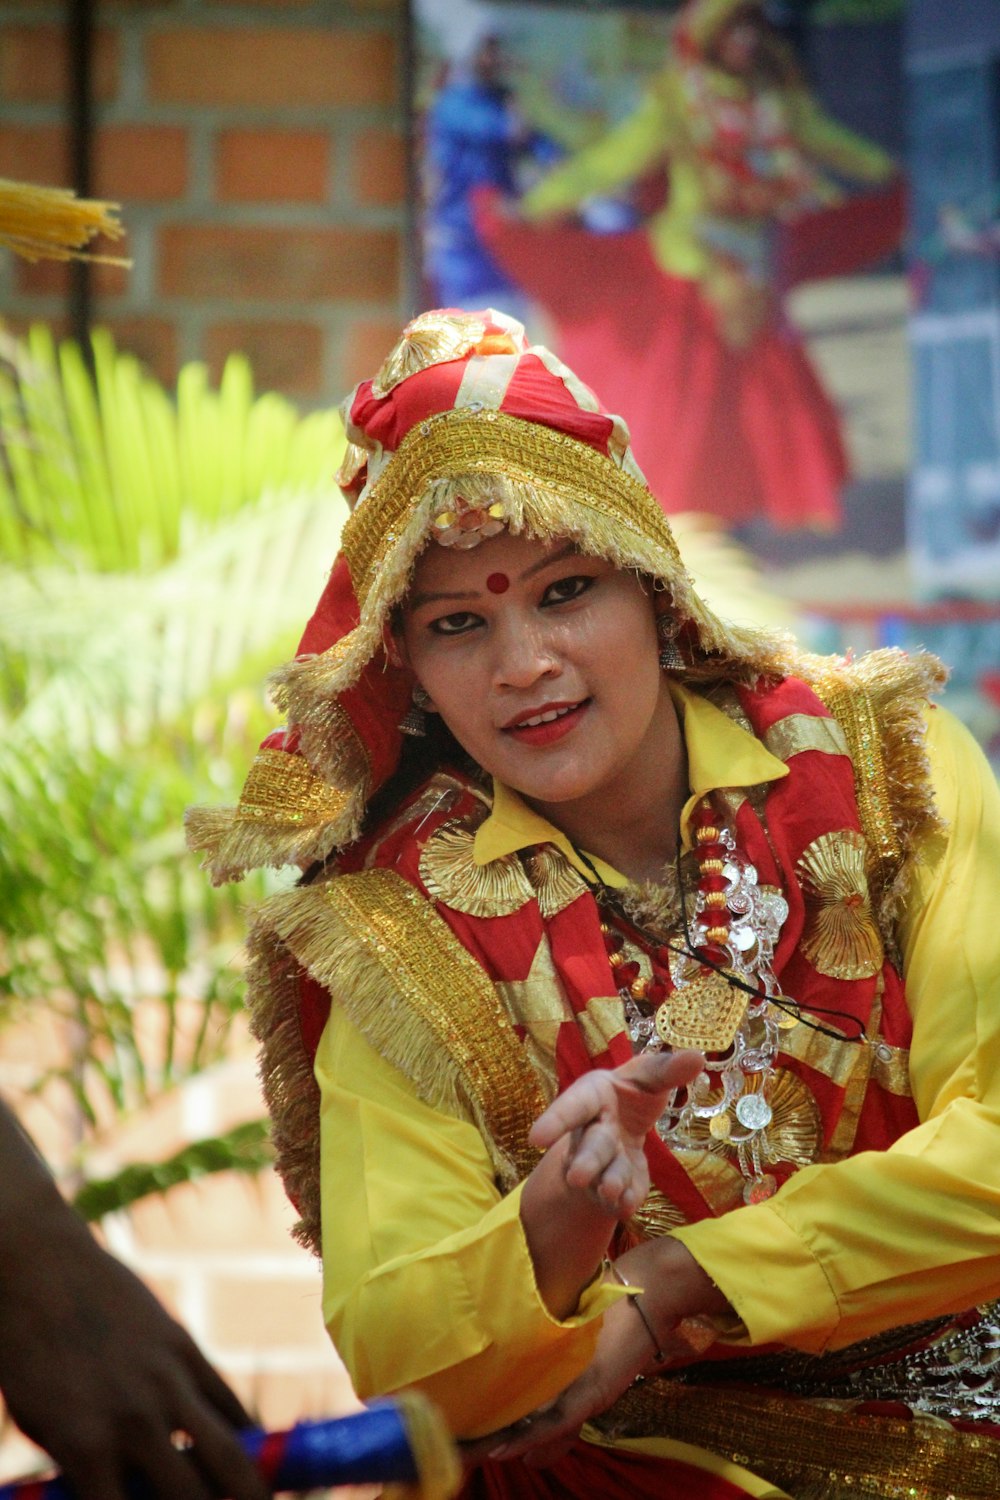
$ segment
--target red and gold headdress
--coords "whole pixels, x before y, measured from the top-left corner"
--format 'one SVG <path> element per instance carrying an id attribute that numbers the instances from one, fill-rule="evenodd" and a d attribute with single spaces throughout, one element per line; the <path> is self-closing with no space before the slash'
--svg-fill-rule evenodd
<path id="1" fill-rule="evenodd" d="M 603 410 L 594 394 L 547 349 L 527 344 L 521 323 L 492 310 L 474 313 L 449 310 L 426 313 L 411 322 L 373 380 L 360 383 L 343 407 L 349 449 L 338 477 L 351 508 L 331 576 L 294 659 L 275 675 L 275 699 L 290 727 L 265 741 L 235 810 L 194 809 L 189 815 L 189 841 L 206 852 L 214 880 L 225 881 L 261 864 L 303 863 L 323 857 L 357 837 L 368 801 L 398 765 L 401 741 L 398 723 L 409 701 L 413 677 L 389 662 L 383 644 L 393 608 L 405 597 L 415 560 L 432 539 L 445 546 L 471 546 L 503 527 L 537 538 L 573 540 L 581 550 L 651 577 L 683 624 L 692 677 L 753 677 L 787 670 L 791 659 L 782 641 L 723 623 L 697 596 L 680 559 L 670 528 L 632 456 L 626 424 Z"/>

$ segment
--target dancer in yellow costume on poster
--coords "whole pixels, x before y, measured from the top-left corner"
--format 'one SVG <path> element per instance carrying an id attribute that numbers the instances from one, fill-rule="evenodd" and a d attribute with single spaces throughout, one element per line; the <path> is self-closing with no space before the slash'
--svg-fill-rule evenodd
<path id="1" fill-rule="evenodd" d="M 520 200 L 513 218 L 488 197 L 479 203 L 479 230 L 499 265 L 551 316 L 558 353 L 616 409 L 627 411 L 638 460 L 667 512 L 701 511 L 734 526 L 761 516 L 780 528 L 808 525 L 830 529 L 841 520 L 839 492 L 848 471 L 840 420 L 783 308 L 786 293 L 800 282 L 852 272 L 893 252 L 902 232 L 903 196 L 893 159 L 825 114 L 807 88 L 791 52 L 752 0 L 693 0 L 677 14 L 668 59 L 632 116 L 552 170 Z M 623 189 L 658 171 L 666 178 L 666 200 L 638 230 L 603 236 L 558 221 L 591 197 Z M 864 190 L 848 198 L 838 182 L 845 178 Z"/>

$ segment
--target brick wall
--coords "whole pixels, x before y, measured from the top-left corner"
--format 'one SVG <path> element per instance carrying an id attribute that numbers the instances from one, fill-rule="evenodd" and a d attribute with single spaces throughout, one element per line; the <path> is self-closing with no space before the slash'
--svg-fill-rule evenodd
<path id="1" fill-rule="evenodd" d="M 336 400 L 361 376 L 372 372 L 397 334 L 403 309 L 404 146 L 401 103 L 401 11 L 395 0 L 96 0 L 94 192 L 121 202 L 133 269 L 95 268 L 95 317 L 170 384 L 181 362 L 204 358 L 216 373 L 229 350 L 244 349 L 253 360 L 258 388 L 280 390 L 310 406 Z M 319 1264 L 289 1238 L 292 1213 L 270 1174 L 258 1179 L 213 1178 L 147 1202 L 104 1226 L 110 1245 L 142 1274 L 185 1322 L 255 1414 L 268 1425 L 350 1409 L 350 1385 L 321 1325 Z M 0 175 L 63 186 L 69 184 L 68 77 L 63 0 L 5 0 L 0 9 Z M 104 1168 L 169 1156 L 187 1141 L 263 1113 L 250 1046 L 244 1040 L 225 1067 L 108 1138 Z M 0 305 L 15 328 L 40 320 L 66 332 L 67 269 L 50 263 L 31 266 L 0 254 Z M 0 1089 L 10 1098 L 26 1091 L 65 1040 L 43 1023 L 4 1037 Z M 73 1114 L 42 1098 L 27 1108 L 27 1122 L 56 1166 L 70 1159 L 79 1129 Z M 24 1471 L 30 1451 L 8 1432 L 0 1446 L 0 1476 Z"/>
<path id="2" fill-rule="evenodd" d="M 203 359 L 217 372 L 228 352 L 241 348 L 253 361 L 258 388 L 279 390 L 310 405 L 334 401 L 376 366 L 397 333 L 402 313 L 405 174 L 400 0 L 95 0 L 93 192 L 121 203 L 133 269 L 94 268 L 95 317 L 169 383 L 185 360 Z M 0 10 L 0 175 L 58 185 L 69 184 L 68 67 L 63 0 L 5 0 Z M 5 259 L 0 268 L 0 304 L 16 327 L 38 318 L 65 329 L 67 269 L 51 263 L 30 266 Z"/>

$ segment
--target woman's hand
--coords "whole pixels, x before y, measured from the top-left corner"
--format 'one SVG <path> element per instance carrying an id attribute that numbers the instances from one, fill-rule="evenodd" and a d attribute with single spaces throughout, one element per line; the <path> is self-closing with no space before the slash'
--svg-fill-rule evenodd
<path id="1" fill-rule="evenodd" d="M 587 1190 L 601 1208 L 619 1220 L 627 1220 L 643 1202 L 650 1185 L 644 1150 L 644 1139 L 663 1111 L 669 1094 L 694 1079 L 705 1062 L 700 1052 L 645 1053 L 612 1070 L 594 1070 L 577 1079 L 536 1121 L 528 1138 L 532 1145 L 548 1151 L 565 1139 L 566 1147 L 562 1162 L 563 1177 L 569 1188 Z"/>
<path id="2" fill-rule="evenodd" d="M 521 1195 L 520 1213 L 540 1295 L 554 1318 L 571 1316 L 585 1287 L 596 1276 L 616 1222 L 628 1219 L 648 1192 L 649 1178 L 643 1147 L 646 1135 L 663 1111 L 669 1093 L 690 1081 L 704 1064 L 700 1052 L 643 1054 L 612 1070 L 594 1070 L 574 1082 L 535 1122 L 529 1140 L 546 1152 L 525 1183 Z"/>
<path id="3" fill-rule="evenodd" d="M 606 1313 L 592 1363 L 554 1402 L 503 1430 L 462 1448 L 465 1460 L 471 1464 L 488 1457 L 498 1460 L 521 1458 L 535 1467 L 555 1463 L 576 1441 L 583 1423 L 607 1410 L 639 1375 L 691 1359 L 692 1345 L 672 1332 L 684 1319 L 707 1314 L 724 1314 L 732 1311 L 724 1297 L 681 1243 L 667 1237 L 642 1243 L 615 1262 L 631 1285 L 643 1287 L 643 1308 L 658 1342 L 655 1346 L 631 1296 L 623 1298 Z M 656 1361 L 657 1347 L 668 1356 L 664 1362 Z"/>

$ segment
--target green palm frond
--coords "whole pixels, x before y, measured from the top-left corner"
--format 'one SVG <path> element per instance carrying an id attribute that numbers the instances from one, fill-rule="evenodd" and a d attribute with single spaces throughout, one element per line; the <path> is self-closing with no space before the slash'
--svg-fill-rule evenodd
<path id="1" fill-rule="evenodd" d="M 74 1205 L 84 1218 L 93 1222 L 112 1212 L 120 1212 L 150 1194 L 167 1191 L 170 1187 L 220 1172 L 256 1173 L 273 1163 L 273 1153 L 267 1121 L 259 1120 L 240 1124 L 222 1136 L 205 1139 L 184 1148 L 173 1156 L 160 1163 L 133 1163 L 111 1177 L 88 1182 L 74 1195 Z"/>
<path id="2" fill-rule="evenodd" d="M 42 740 L 59 734 L 78 746 L 91 740 L 138 743 L 150 738 L 161 724 L 178 721 L 195 707 L 242 683 L 260 683 L 262 672 L 290 654 L 303 621 L 302 600 L 318 597 L 337 545 L 344 512 L 342 497 L 326 488 L 308 493 L 290 493 L 281 504 L 248 505 L 207 533 L 191 540 L 181 555 L 150 572 L 107 574 L 48 566 L 27 571 L 0 563 L 0 701 L 19 734 Z"/>
<path id="3" fill-rule="evenodd" d="M 90 1132 L 152 1101 L 224 1057 L 241 1002 L 238 968 L 242 903 L 264 893 L 260 878 L 244 894 L 212 889 L 183 847 L 182 818 L 186 804 L 233 801 L 253 750 L 273 723 L 260 685 L 266 670 L 290 655 L 304 619 L 303 601 L 317 598 L 335 552 L 345 511 L 331 480 L 344 446 L 338 420 L 330 413 L 302 417 L 278 395 L 255 396 L 248 363 L 233 357 L 215 391 L 201 366 L 185 367 L 174 393 L 168 393 L 105 336 L 96 337 L 94 379 L 73 344 L 57 345 L 39 328 L 0 370 L 0 814 L 0 894 L 5 920 L 0 947 L 0 1023 L 42 1011 L 59 1022 L 67 1045 L 30 1088 L 49 1099 L 70 1097 L 86 1125 L 80 1159 L 85 1167 Z M 196 1142 L 166 1172 L 203 1171 Z M 155 1183 L 162 1170 L 149 1168 L 129 1181 Z"/>
<path id="4" fill-rule="evenodd" d="M 343 448 L 342 428 L 333 411 L 302 417 L 288 401 L 274 394 L 254 395 L 250 366 L 244 356 L 232 355 L 227 362 L 218 391 L 212 389 L 202 364 L 184 366 L 173 398 L 130 355 L 118 352 L 106 330 L 94 333 L 95 375 L 92 379 L 78 347 L 69 341 L 56 346 L 47 327 L 33 327 L 26 346 L 0 374 L 0 418 L 4 462 L 0 469 L 0 557 L 21 565 L 74 565 L 102 572 L 149 571 L 176 557 L 187 544 L 248 504 L 277 503 L 289 492 L 332 488 L 332 477 Z"/>

